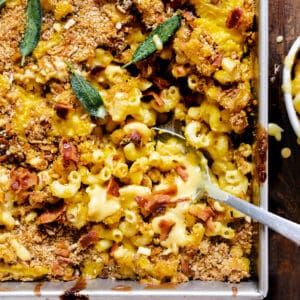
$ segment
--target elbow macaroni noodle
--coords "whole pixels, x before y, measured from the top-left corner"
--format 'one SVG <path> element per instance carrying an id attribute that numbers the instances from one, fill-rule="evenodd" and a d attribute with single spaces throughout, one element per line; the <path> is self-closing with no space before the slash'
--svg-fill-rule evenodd
<path id="1" fill-rule="evenodd" d="M 78 191 L 81 185 L 81 177 L 78 171 L 73 171 L 69 174 L 68 179 L 68 183 L 64 184 L 61 184 L 58 180 L 54 181 L 50 184 L 50 189 L 53 195 L 59 198 L 69 198 L 75 195 Z"/>

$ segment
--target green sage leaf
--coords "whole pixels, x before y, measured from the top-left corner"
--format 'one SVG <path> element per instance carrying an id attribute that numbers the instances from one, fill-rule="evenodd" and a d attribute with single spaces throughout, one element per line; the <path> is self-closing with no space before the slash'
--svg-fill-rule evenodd
<path id="1" fill-rule="evenodd" d="M 5 6 L 6 2 L 6 0 L 0 0 L 0 9 L 1 9 Z"/>
<path id="2" fill-rule="evenodd" d="M 87 81 L 76 71 L 70 63 L 66 62 L 70 69 L 72 74 L 71 77 L 71 85 L 74 93 L 85 109 L 91 115 L 102 119 L 105 117 L 106 113 L 103 103 L 103 100 L 100 95 L 98 91 Z"/>
<path id="3" fill-rule="evenodd" d="M 42 20 L 42 12 L 40 0 L 28 0 L 27 4 L 26 13 L 26 27 L 23 40 L 22 41 L 19 46 L 20 51 L 22 56 L 22 60 L 21 65 L 23 66 L 25 59 L 26 56 L 30 55 L 37 45 L 38 44 L 41 32 Z"/>
<path id="4" fill-rule="evenodd" d="M 176 14 L 159 25 L 152 31 L 149 35 L 137 48 L 132 57 L 131 61 L 123 66 L 125 68 L 134 63 L 136 63 L 148 57 L 158 50 L 157 48 L 157 44 L 155 41 L 155 37 L 159 39 L 162 44 L 166 43 L 174 34 L 177 31 L 181 24 L 181 16 Z"/>

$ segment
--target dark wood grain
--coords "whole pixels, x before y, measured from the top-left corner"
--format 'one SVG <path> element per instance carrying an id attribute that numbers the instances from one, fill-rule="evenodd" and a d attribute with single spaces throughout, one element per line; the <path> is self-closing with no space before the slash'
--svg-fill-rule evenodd
<path id="1" fill-rule="evenodd" d="M 300 33 L 300 0 L 269 0 L 269 44 L 270 48 L 269 69 L 270 84 L 269 85 L 269 118 L 270 122 L 274 122 L 281 126 L 284 130 L 281 143 L 270 137 L 269 142 L 269 205 L 270 211 L 299 223 L 300 222 L 300 145 L 297 144 L 296 137 L 289 123 L 285 108 L 281 89 L 282 71 L 282 63 L 292 43 Z M 269 291 L 267 299 L 274 300 L 295 300 L 300 299 L 300 248 L 295 245 L 283 237 L 271 231 L 270 230 L 269 258 Z M 286 160 L 281 157 L 281 149 L 288 146 L 292 151 L 292 156 Z M 277 43 L 275 38 L 281 34 L 284 38 L 283 43 Z"/>

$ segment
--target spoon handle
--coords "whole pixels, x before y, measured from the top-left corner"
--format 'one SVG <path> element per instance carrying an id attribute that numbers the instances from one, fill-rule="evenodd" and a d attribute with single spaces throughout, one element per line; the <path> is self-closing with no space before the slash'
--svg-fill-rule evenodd
<path id="1" fill-rule="evenodd" d="M 226 203 L 230 206 L 242 212 L 256 220 L 265 225 L 294 242 L 299 246 L 300 244 L 300 225 L 284 218 L 274 214 L 264 209 L 252 204 L 247 202 L 230 195 L 229 194 Z"/>
<path id="2" fill-rule="evenodd" d="M 236 209 L 241 212 L 247 215 L 270 228 L 294 242 L 299 246 L 300 244 L 300 225 L 284 218 L 276 215 L 262 208 L 247 202 L 230 194 L 218 189 L 214 185 L 214 187 L 207 190 L 208 195 L 217 200 Z"/>

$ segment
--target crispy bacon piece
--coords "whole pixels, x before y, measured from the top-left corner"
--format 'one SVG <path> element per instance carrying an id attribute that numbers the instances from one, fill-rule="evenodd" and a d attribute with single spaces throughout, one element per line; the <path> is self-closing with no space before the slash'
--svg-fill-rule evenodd
<path id="1" fill-rule="evenodd" d="M 214 221 L 223 221 L 225 217 L 225 213 L 223 212 L 216 212 L 216 215 L 214 217 Z"/>
<path id="2" fill-rule="evenodd" d="M 34 186 L 38 183 L 38 178 L 36 174 L 24 168 L 17 168 L 19 169 L 12 170 L 10 174 L 11 180 L 11 189 L 16 192 L 24 191 Z"/>
<path id="3" fill-rule="evenodd" d="M 74 262 L 71 258 L 65 257 L 60 256 L 60 257 L 57 258 L 57 262 L 58 260 L 59 264 L 68 265 L 73 265 L 74 263 Z"/>
<path id="4" fill-rule="evenodd" d="M 209 206 L 208 206 L 203 209 L 200 207 L 196 205 L 194 205 L 190 207 L 189 212 L 192 215 L 196 217 L 204 222 L 207 222 L 209 218 L 215 216 L 215 211 Z"/>
<path id="5" fill-rule="evenodd" d="M 59 94 L 63 93 L 65 89 L 63 83 L 54 82 L 52 83 L 51 84 L 51 88 L 54 92 L 55 94 Z"/>
<path id="6" fill-rule="evenodd" d="M 117 182 L 114 178 L 111 178 L 108 184 L 107 191 L 106 190 L 107 195 L 117 197 L 121 196 L 120 195 L 119 190 L 119 186 Z"/>
<path id="7" fill-rule="evenodd" d="M 54 252 L 55 255 L 60 256 L 67 258 L 70 256 L 70 251 L 67 249 L 56 249 Z"/>
<path id="8" fill-rule="evenodd" d="M 194 276 L 194 271 L 192 270 L 191 261 L 191 256 L 192 258 L 195 254 L 193 253 L 190 257 L 189 252 L 187 255 L 181 256 L 180 261 L 180 266 L 181 272 L 190 278 Z"/>
<path id="9" fill-rule="evenodd" d="M 268 147 L 268 135 L 265 129 L 259 126 L 258 130 L 255 144 L 254 145 L 254 158 L 256 165 L 256 173 L 260 182 L 264 182 L 266 180 L 267 176 L 266 166 L 266 162 Z"/>
<path id="10" fill-rule="evenodd" d="M 153 194 L 144 197 L 140 196 L 136 196 L 136 200 L 139 206 L 140 207 L 145 210 L 146 214 L 147 214 L 160 211 L 164 209 L 165 209 L 166 206 L 175 206 L 177 203 L 190 200 L 188 199 L 190 198 L 181 198 L 174 200 L 171 199 L 170 195 L 162 194 Z"/>
<path id="11" fill-rule="evenodd" d="M 5 161 L 8 157 L 8 155 L 3 155 L 1 156 L 0 157 L 0 162 L 1 162 Z"/>
<path id="12" fill-rule="evenodd" d="M 111 248 L 110 252 L 110 256 L 113 256 L 115 251 L 117 251 L 119 247 L 118 243 L 114 243 Z"/>
<path id="13" fill-rule="evenodd" d="M 68 161 L 72 161 L 76 163 L 79 161 L 79 154 L 75 145 L 72 143 L 68 141 L 63 139 L 61 142 L 60 147 L 62 155 L 63 160 L 67 162 Z"/>
<path id="14" fill-rule="evenodd" d="M 156 76 L 155 75 L 152 79 L 155 85 L 161 90 L 166 88 L 170 86 L 169 80 L 168 82 L 166 79 Z"/>
<path id="15" fill-rule="evenodd" d="M 164 102 L 160 95 L 156 93 L 153 91 L 148 91 L 148 92 L 143 95 L 146 96 L 152 96 L 154 98 L 154 102 L 159 106 L 165 105 L 164 104 Z"/>
<path id="16" fill-rule="evenodd" d="M 113 160 L 116 161 L 120 160 L 121 159 L 121 155 L 120 154 L 117 154 L 113 155 Z"/>
<path id="17" fill-rule="evenodd" d="M 66 205 L 63 203 L 53 208 L 48 210 L 40 215 L 37 221 L 37 224 L 41 225 L 42 224 L 46 224 L 51 223 L 60 219 L 64 213 L 66 209 Z"/>
<path id="18" fill-rule="evenodd" d="M 179 166 L 175 167 L 175 169 L 176 173 L 180 176 L 183 181 L 187 181 L 189 176 L 188 172 L 186 170 L 186 166 Z"/>
<path id="19" fill-rule="evenodd" d="M 256 168 L 256 170 L 259 180 L 261 183 L 265 182 L 265 181 L 267 177 L 266 167 L 265 164 L 258 164 Z"/>
<path id="20" fill-rule="evenodd" d="M 136 196 L 136 200 L 138 204 L 141 208 L 145 209 L 146 212 L 153 212 L 159 210 L 157 209 L 165 208 L 166 206 L 171 204 L 171 199 L 169 195 L 159 194 L 153 194 L 151 195 L 146 197 Z"/>
<path id="21" fill-rule="evenodd" d="M 152 192 L 152 194 L 159 194 L 172 195 L 176 195 L 178 191 L 177 185 L 174 183 L 172 183 L 168 185 L 169 186 L 163 189 L 157 190 Z"/>
<path id="22" fill-rule="evenodd" d="M 96 231 L 92 230 L 85 234 L 79 239 L 79 243 L 82 248 L 82 249 L 86 249 L 91 245 L 95 244 L 99 239 L 98 233 Z"/>
<path id="23" fill-rule="evenodd" d="M 137 130 L 132 130 L 128 135 L 124 136 L 124 137 L 121 142 L 120 145 L 126 145 L 131 142 L 135 144 L 135 145 L 139 147 L 142 143 L 142 139 L 143 137 L 141 133 Z"/>
<path id="24" fill-rule="evenodd" d="M 56 247 L 60 249 L 68 249 L 69 248 L 68 244 L 64 241 L 59 241 L 56 243 Z"/>
<path id="25" fill-rule="evenodd" d="M 27 191 L 22 191 L 18 193 L 18 203 L 23 203 L 29 199 L 29 197 L 35 192 Z"/>
<path id="26" fill-rule="evenodd" d="M 172 220 L 163 219 L 159 222 L 158 226 L 160 227 L 161 231 L 160 237 L 160 241 L 163 241 L 167 239 L 170 231 L 175 224 L 176 223 Z"/>
<path id="27" fill-rule="evenodd" d="M 75 261 L 72 259 L 68 257 L 58 256 L 57 258 L 52 265 L 52 273 L 56 276 L 65 276 L 63 277 L 65 280 L 69 280 L 73 278 L 71 277 L 69 278 L 70 275 L 65 272 L 66 270 L 66 266 L 75 264 Z"/>
<path id="28" fill-rule="evenodd" d="M 131 141 L 136 145 L 138 146 L 141 145 L 142 140 L 142 136 L 140 132 L 136 130 L 132 130 L 129 135 L 130 136 L 128 136 Z"/>
<path id="29" fill-rule="evenodd" d="M 221 55 L 217 55 L 214 59 L 212 63 L 212 65 L 217 66 L 215 67 L 220 67 L 222 63 L 223 57 Z"/>
<path id="30" fill-rule="evenodd" d="M 227 17 L 226 22 L 226 27 L 231 29 L 232 28 L 238 29 L 237 28 L 239 27 L 241 19 L 243 15 L 243 10 L 239 7 L 232 10 Z"/>
<path id="31" fill-rule="evenodd" d="M 52 266 L 52 274 L 55 276 L 63 276 L 64 274 L 64 269 L 58 261 L 55 261 Z"/>
<path id="32" fill-rule="evenodd" d="M 90 74 L 93 76 L 97 76 L 101 71 L 105 70 L 105 66 L 99 65 L 94 65 L 96 66 L 92 66 L 90 70 Z"/>
<path id="33" fill-rule="evenodd" d="M 57 103 L 54 108 L 58 117 L 63 118 L 61 119 L 66 119 L 67 115 L 73 110 L 73 106 L 69 104 L 63 103 Z"/>
<path id="34" fill-rule="evenodd" d="M 215 230 L 215 226 L 213 222 L 213 218 L 211 217 L 209 217 L 206 223 L 206 225 L 207 229 L 211 232 L 214 232 Z"/>

